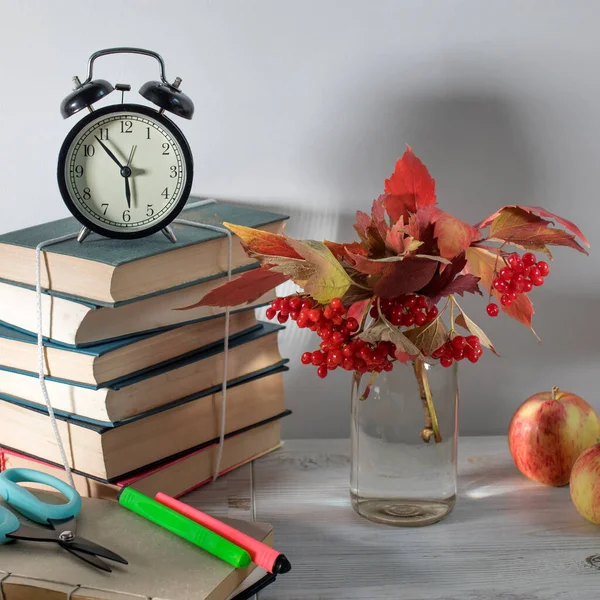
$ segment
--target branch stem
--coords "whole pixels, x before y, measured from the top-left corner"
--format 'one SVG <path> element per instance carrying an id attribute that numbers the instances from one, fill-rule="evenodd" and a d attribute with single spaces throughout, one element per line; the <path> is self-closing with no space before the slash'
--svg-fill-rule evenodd
<path id="1" fill-rule="evenodd" d="M 420 435 L 423 440 L 428 443 L 432 436 L 436 443 L 440 443 L 442 438 L 432 396 L 426 369 L 423 361 L 419 359 L 414 359 L 413 364 L 414 371 L 418 383 L 425 416 L 425 425 Z"/>

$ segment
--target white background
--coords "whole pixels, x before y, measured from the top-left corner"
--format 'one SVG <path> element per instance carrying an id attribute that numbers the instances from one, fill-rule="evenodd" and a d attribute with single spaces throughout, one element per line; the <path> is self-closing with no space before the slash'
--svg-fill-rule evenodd
<path id="1" fill-rule="evenodd" d="M 598 379 L 598 188 L 600 117 L 600 3 L 594 1 L 476 0 L 351 0 L 271 0 L 171 1 L 142 0 L 0 0 L 0 186 L 0 233 L 67 215 L 54 180 L 58 148 L 77 117 L 63 121 L 59 113 L 60 100 L 71 91 L 71 77 L 77 73 L 84 80 L 88 55 L 101 48 L 122 45 L 149 47 L 164 56 L 168 78 L 183 77 L 182 89 L 195 101 L 196 113 L 191 123 L 175 118 L 189 138 L 195 157 L 194 195 L 270 207 L 293 216 L 286 231 L 292 236 L 351 241 L 354 211 L 368 208 L 408 142 L 436 177 L 440 207 L 474 224 L 504 204 L 542 205 L 580 224 L 592 243 L 591 258 L 558 249 L 546 287 L 534 290 L 535 326 L 543 341 L 541 347 L 525 328 L 502 317 L 493 321 L 484 315 L 485 301 L 468 302 L 472 317 L 485 327 L 503 356 L 460 368 L 462 433 L 504 433 L 515 407 L 530 394 L 556 385 L 581 395 L 599 410 Z M 286 375 L 287 403 L 296 414 L 285 422 L 285 436 L 347 436 L 350 375 L 337 370 L 324 381 L 298 362 L 302 351 L 317 347 L 316 337 L 290 328 L 281 337 L 281 351 L 292 359 L 292 370 Z M 132 85 L 129 101 L 141 101 L 136 92 L 144 81 L 157 78 L 157 63 L 142 57 L 100 59 L 94 76 Z"/>

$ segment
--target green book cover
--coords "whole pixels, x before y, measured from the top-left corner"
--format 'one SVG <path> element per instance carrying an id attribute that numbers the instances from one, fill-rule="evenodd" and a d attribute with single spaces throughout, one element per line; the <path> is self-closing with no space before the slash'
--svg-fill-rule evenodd
<path id="1" fill-rule="evenodd" d="M 225 237 L 226 233 L 175 223 L 170 224 L 177 238 L 177 243 L 168 242 L 160 232 L 144 238 L 129 240 L 122 240 L 106 238 L 94 234 L 89 236 L 84 243 L 79 243 L 74 239 L 44 248 L 44 252 L 61 254 L 101 263 L 116 267 L 142 259 Z M 181 212 L 179 218 L 205 224 L 220 226 L 224 221 L 250 227 L 258 227 L 285 220 L 287 216 L 257 209 L 214 202 L 194 207 L 195 200 Z M 82 225 L 75 219 L 70 217 L 0 235 L 0 243 L 28 248 L 34 250 L 39 243 L 57 237 L 78 232 Z"/>

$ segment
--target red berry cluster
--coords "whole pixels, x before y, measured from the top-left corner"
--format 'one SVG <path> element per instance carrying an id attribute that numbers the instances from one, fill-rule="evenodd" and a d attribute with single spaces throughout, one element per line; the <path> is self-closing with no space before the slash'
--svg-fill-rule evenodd
<path id="1" fill-rule="evenodd" d="M 516 251 L 505 258 L 506 266 L 501 268 L 493 282 L 493 288 L 501 294 L 500 302 L 504 307 L 508 307 L 518 298 L 519 294 L 530 292 L 534 286 L 538 287 L 544 285 L 544 278 L 550 273 L 550 268 L 547 262 L 543 261 L 537 262 L 534 253 L 526 253 L 521 257 Z M 490 302 L 486 309 L 489 316 L 496 317 L 499 313 L 499 308 L 496 303 Z"/>
<path id="2" fill-rule="evenodd" d="M 297 296 L 291 296 L 284 298 L 276 298 L 266 312 L 267 319 L 273 319 L 276 315 L 279 323 L 284 323 L 289 319 L 295 320 L 298 327 L 312 329 L 322 338 L 320 348 L 312 352 L 305 352 L 300 359 L 303 364 L 310 364 L 317 367 L 317 374 L 322 378 L 326 377 L 328 372 L 339 367 L 349 371 L 358 371 L 362 373 L 374 371 L 380 372 L 384 370 L 389 371 L 393 368 L 394 353 L 396 349 L 393 343 L 383 341 L 373 346 L 360 339 L 350 339 L 359 328 L 359 324 L 355 318 L 346 316 L 347 311 L 340 298 L 333 298 L 329 305 L 322 307 L 315 307 L 311 299 Z"/>
<path id="3" fill-rule="evenodd" d="M 440 359 L 440 364 L 444 367 L 450 367 L 454 361 L 460 361 L 466 358 L 472 363 L 477 363 L 483 352 L 478 336 L 472 335 L 465 337 L 457 335 L 432 353 L 432 359 Z"/>
<path id="4" fill-rule="evenodd" d="M 392 325 L 410 327 L 414 325 L 421 326 L 433 321 L 438 315 L 438 311 L 437 306 L 431 304 L 425 296 L 412 295 L 404 295 L 394 299 L 384 298 L 379 299 L 379 305 L 382 313 L 385 317 Z M 370 316 L 376 319 L 379 315 L 378 309 L 375 303 L 370 311 Z"/>

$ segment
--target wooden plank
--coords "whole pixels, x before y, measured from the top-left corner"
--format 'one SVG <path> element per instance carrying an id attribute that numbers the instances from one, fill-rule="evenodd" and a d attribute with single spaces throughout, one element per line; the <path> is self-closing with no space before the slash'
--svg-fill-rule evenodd
<path id="1" fill-rule="evenodd" d="M 459 454 L 459 496 L 455 510 L 446 520 L 429 527 L 412 529 L 394 528 L 370 523 L 354 513 L 348 499 L 349 443 L 345 440 L 304 440 L 288 442 L 283 449 L 255 463 L 257 518 L 275 525 L 276 546 L 290 558 L 294 569 L 261 594 L 261 599 L 327 599 L 482 600 L 588 600 L 597 597 L 600 586 L 600 559 L 590 558 L 600 554 L 600 529 L 581 518 L 570 503 L 568 488 L 549 488 L 528 481 L 517 472 L 511 460 L 503 437 L 461 439 Z"/>

